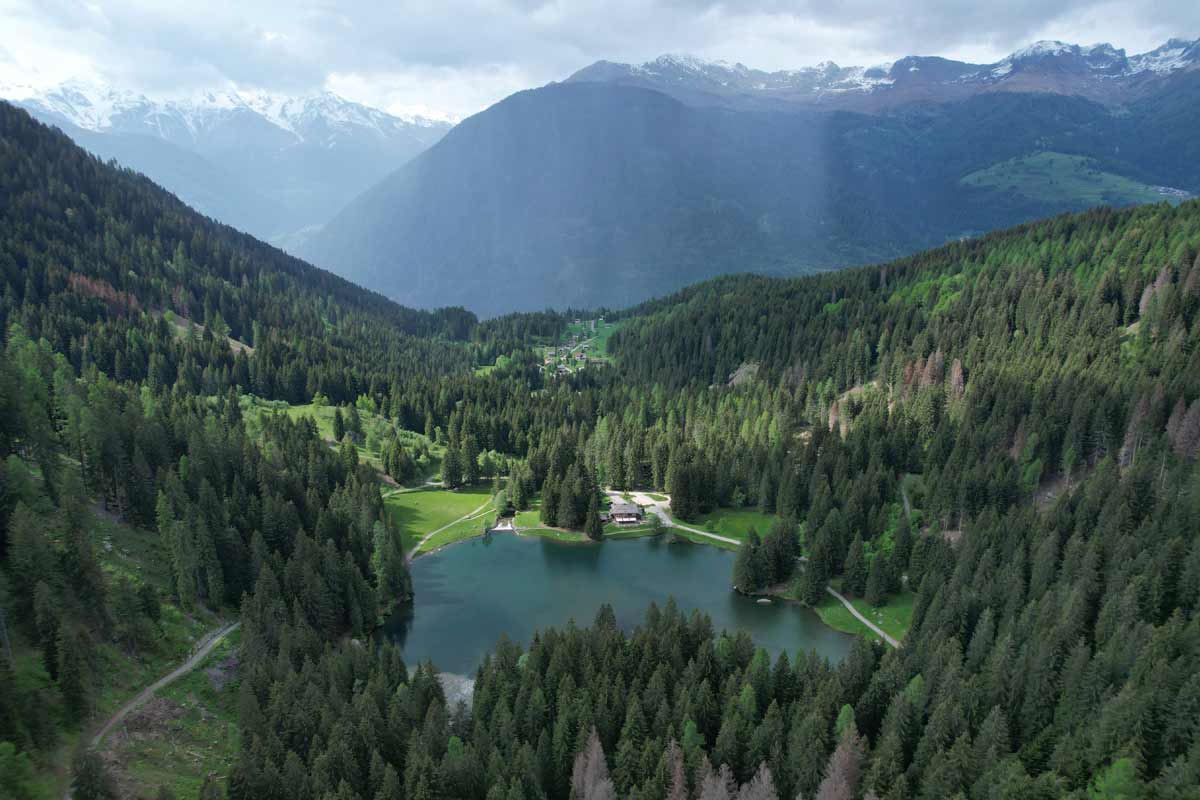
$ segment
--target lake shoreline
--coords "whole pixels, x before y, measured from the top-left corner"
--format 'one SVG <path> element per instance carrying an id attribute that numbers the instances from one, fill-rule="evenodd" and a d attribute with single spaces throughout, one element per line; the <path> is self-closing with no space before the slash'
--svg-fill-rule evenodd
<path id="1" fill-rule="evenodd" d="M 601 606 L 610 605 L 627 631 L 639 624 L 649 604 L 675 601 L 680 607 L 707 615 L 715 628 L 734 634 L 743 631 L 771 653 L 815 651 L 834 661 L 844 658 L 854 637 L 825 624 L 813 609 L 784 597 L 749 597 L 730 588 L 732 554 L 719 547 L 668 547 L 675 542 L 702 544 L 689 539 L 647 535 L 610 537 L 628 546 L 603 548 L 584 537 L 567 541 L 526 530 L 498 530 L 515 536 L 493 536 L 485 543 L 483 533 L 420 554 L 441 553 L 442 559 L 413 558 L 413 601 L 382 620 L 375 630 L 400 644 L 408 658 L 431 659 L 445 671 L 471 673 L 476 667 L 474 652 L 484 653 L 502 634 L 526 646 L 539 629 L 589 623 Z M 538 539 L 571 547 L 525 547 Z M 469 541 L 476 547 L 452 548 Z M 477 587 L 468 593 L 463 586 Z"/>

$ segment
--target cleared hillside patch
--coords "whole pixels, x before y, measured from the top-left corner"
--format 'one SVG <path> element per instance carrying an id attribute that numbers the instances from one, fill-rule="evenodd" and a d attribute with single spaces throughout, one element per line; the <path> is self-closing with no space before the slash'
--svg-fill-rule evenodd
<path id="1" fill-rule="evenodd" d="M 1026 198 L 1051 204 L 1065 204 L 1082 208 L 1104 204 L 1119 206 L 1184 199 L 1187 195 L 1169 191 L 1167 187 L 1156 187 L 1100 169 L 1094 160 L 1086 157 L 1048 151 L 1003 161 L 964 176 L 960 181 L 963 185 L 1005 193 L 1013 193 Z"/>

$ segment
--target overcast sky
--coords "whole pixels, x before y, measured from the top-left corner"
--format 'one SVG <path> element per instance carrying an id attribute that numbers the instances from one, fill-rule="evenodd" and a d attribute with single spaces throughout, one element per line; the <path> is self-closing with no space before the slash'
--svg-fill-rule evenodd
<path id="1" fill-rule="evenodd" d="M 842 65 L 882 63 L 910 54 L 937 55 L 988 63 L 1037 39 L 1059 39 L 1075 43 L 1109 42 L 1132 53 L 1151 49 L 1171 37 L 1200 37 L 1200 0 L 1097 2 L 1089 0 L 791 0 L 712 2 L 705 0 L 430 0 L 426 2 L 351 0 L 207 0 L 183 3 L 143 0 L 0 0 L 0 82 L 41 86 L 88 74 L 148 94 L 173 94 L 218 86 L 296 93 L 324 88 L 392 112 L 446 114 L 460 119 L 515 91 L 560 79 L 598 59 L 641 63 L 664 53 L 685 53 L 767 69 L 794 68 L 832 59 Z"/>

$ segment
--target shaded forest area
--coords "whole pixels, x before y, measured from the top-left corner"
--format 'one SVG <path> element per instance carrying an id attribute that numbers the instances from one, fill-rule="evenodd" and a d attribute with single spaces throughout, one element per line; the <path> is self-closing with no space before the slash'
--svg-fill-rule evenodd
<path id="1" fill-rule="evenodd" d="M 1194 797 L 1200 781 L 1200 471 L 1200 203 L 1095 212 L 1045 221 L 884 265 L 794 281 L 724 278 L 641 307 L 608 344 L 617 366 L 548 380 L 528 339 L 562 329 L 554 314 L 477 322 L 456 311 L 410 312 L 199 217 L 141 178 L 100 163 L 11 107 L 0 106 L 0 266 L 5 343 L 0 364 L 1 603 L 20 659 L 0 654 L 0 785 L 16 798 L 61 737 L 87 720 L 99 681 L 97 646 L 149 647 L 161 604 L 241 612 L 244 628 L 238 692 L 242 750 L 220 792 L 232 798 L 686 798 Z M 502 641 L 480 670 L 470 706 L 448 706 L 432 664 L 410 672 L 393 645 L 362 646 L 378 614 L 409 596 L 407 571 L 379 499 L 378 479 L 348 442 L 330 449 L 310 422 L 269 416 L 258 439 L 245 434 L 239 395 L 291 401 L 367 399 L 400 427 L 440 436 L 459 463 L 487 450 L 511 457 L 508 497 L 584 523 L 598 487 L 666 489 L 684 520 L 716 506 L 755 506 L 782 519 L 767 565 L 773 578 L 795 551 L 808 555 L 799 578 L 810 589 L 835 576 L 916 592 L 912 629 L 897 652 L 862 643 L 838 666 L 804 655 L 771 661 L 744 636 L 724 635 L 670 606 L 650 610 L 639 629 L 622 633 L 604 609 L 590 627 L 547 631 L 527 646 Z M 172 563 L 165 587 L 115 580 L 100 571 L 88 522 L 95 507 L 159 535 Z M 926 490 L 914 524 L 892 526 L 902 476 L 919 473 Z M 515 356 L 486 375 L 471 374 L 482 352 Z M 1032 502 L 1051 478 L 1067 487 L 1055 503 Z M 165 311 L 203 325 L 180 336 Z M 753 363 L 750 380 L 729 379 Z"/>

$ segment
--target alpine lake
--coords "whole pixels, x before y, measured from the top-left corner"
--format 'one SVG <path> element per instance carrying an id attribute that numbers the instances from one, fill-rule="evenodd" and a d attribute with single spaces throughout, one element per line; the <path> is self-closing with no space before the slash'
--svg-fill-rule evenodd
<path id="1" fill-rule="evenodd" d="M 527 648 L 536 631 L 568 624 L 590 625 L 602 604 L 610 604 L 622 629 L 629 631 L 642 622 L 652 601 L 663 607 L 671 597 L 686 615 L 697 609 L 711 618 L 715 633 L 745 631 L 774 657 L 813 650 L 834 662 L 841 661 L 849 651 L 854 637 L 827 628 L 813 611 L 795 603 L 777 600 L 765 604 L 730 590 L 730 579 L 735 553 L 691 543 L 672 543 L 661 537 L 592 543 L 568 543 L 498 531 L 485 537 L 468 540 L 413 560 L 411 569 L 415 599 L 388 619 L 383 632 L 399 645 L 410 668 L 429 659 L 440 671 L 470 678 L 502 635 Z"/>

